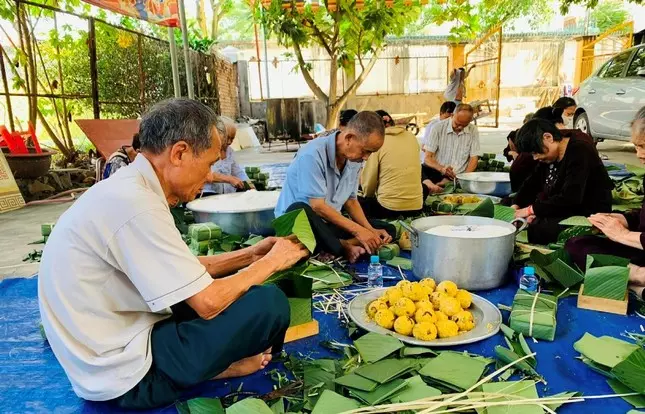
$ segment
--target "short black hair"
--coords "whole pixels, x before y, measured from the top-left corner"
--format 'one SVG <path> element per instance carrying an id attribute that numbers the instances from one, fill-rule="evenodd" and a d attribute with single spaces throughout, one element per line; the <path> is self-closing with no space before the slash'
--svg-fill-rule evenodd
<path id="1" fill-rule="evenodd" d="M 548 106 L 539 109 L 534 114 L 532 119 L 541 119 L 546 120 L 554 124 L 560 123 L 564 125 L 564 121 L 562 116 L 564 108 L 557 108 Z"/>
<path id="2" fill-rule="evenodd" d="M 386 123 L 385 125 L 386 127 L 393 126 L 395 125 L 394 121 L 391 115 L 384 110 L 381 109 L 381 110 L 374 111 L 382 118 L 387 117 L 389 117 L 390 121 L 392 122 L 389 124 Z M 385 123 L 385 121 L 383 122 Z"/>
<path id="3" fill-rule="evenodd" d="M 518 130 L 513 130 L 512 132 L 511 130 L 507 137 L 507 141 L 513 142 L 514 143 L 516 142 L 516 138 L 517 136 Z"/>
<path id="4" fill-rule="evenodd" d="M 359 112 L 353 109 L 348 109 L 346 110 L 341 111 L 340 116 L 339 124 L 344 127 L 348 124 L 351 119 Z"/>
<path id="5" fill-rule="evenodd" d="M 450 114 L 454 113 L 455 110 L 457 105 L 452 101 L 446 101 L 445 103 L 444 101 L 440 108 L 440 114 L 450 113 Z"/>
<path id="6" fill-rule="evenodd" d="M 569 97 L 561 97 L 555 101 L 552 106 L 555 108 L 560 108 L 565 109 L 572 106 L 577 106 L 576 102 L 573 98 Z"/>
<path id="7" fill-rule="evenodd" d="M 133 136 L 132 147 L 135 151 L 138 151 L 139 150 L 141 146 L 139 138 L 139 133 L 135 133 Z"/>
<path id="8" fill-rule="evenodd" d="M 547 120 L 540 118 L 533 118 L 521 127 L 517 133 L 515 140 L 515 144 L 519 152 L 536 153 L 544 153 L 544 145 L 543 141 L 545 132 L 552 135 L 555 141 L 561 141 L 563 137 L 562 134 L 555 124 Z"/>

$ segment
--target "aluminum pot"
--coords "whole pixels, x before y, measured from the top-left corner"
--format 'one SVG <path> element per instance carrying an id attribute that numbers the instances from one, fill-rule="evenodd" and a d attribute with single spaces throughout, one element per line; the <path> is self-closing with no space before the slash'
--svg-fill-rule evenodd
<path id="1" fill-rule="evenodd" d="M 193 212 L 196 223 L 212 222 L 218 225 L 224 233 L 241 236 L 246 236 L 250 234 L 269 236 L 275 233 L 271 223 L 275 218 L 274 210 L 276 205 L 270 207 L 266 206 L 256 208 L 250 207 L 242 211 L 234 212 L 226 209 L 226 198 L 232 196 L 231 194 L 224 194 L 207 197 L 188 203 L 187 208 Z M 212 206 L 205 207 L 203 200 L 213 200 Z M 276 203 L 278 191 L 276 195 Z"/>
<path id="2" fill-rule="evenodd" d="M 456 175 L 462 189 L 467 193 L 493 195 L 499 197 L 504 197 L 510 195 L 512 191 L 511 189 L 510 174 L 501 172 L 473 172 Z"/>
<path id="3" fill-rule="evenodd" d="M 503 284 L 515 248 L 515 235 L 526 228 L 526 220 L 518 219 L 512 223 L 489 218 L 470 216 L 435 216 L 413 220 L 410 226 L 403 224 L 405 228 L 409 231 L 412 244 L 412 258 L 413 272 L 417 278 L 421 279 L 431 277 L 438 282 L 449 280 L 454 282 L 461 288 L 474 291 L 496 288 Z M 429 234 L 425 231 L 440 225 L 493 225 L 505 227 L 513 231 L 507 235 L 484 238 L 462 238 Z M 518 229 L 514 223 L 519 222 L 523 225 Z"/>

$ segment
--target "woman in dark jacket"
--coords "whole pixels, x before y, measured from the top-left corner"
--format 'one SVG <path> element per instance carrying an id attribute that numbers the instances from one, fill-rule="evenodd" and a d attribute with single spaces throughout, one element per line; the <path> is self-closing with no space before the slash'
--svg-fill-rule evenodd
<path id="1" fill-rule="evenodd" d="M 514 200 L 517 217 L 525 218 L 529 221 L 528 236 L 530 243 L 545 244 L 556 241 L 561 229 L 559 222 L 568 217 L 581 215 L 588 216 L 596 213 L 611 212 L 613 184 L 593 144 L 573 136 L 567 137 L 550 121 L 534 118 L 522 127 L 517 133 L 516 144 L 519 152 L 531 153 L 538 164 L 533 173 L 523 183 Z"/>

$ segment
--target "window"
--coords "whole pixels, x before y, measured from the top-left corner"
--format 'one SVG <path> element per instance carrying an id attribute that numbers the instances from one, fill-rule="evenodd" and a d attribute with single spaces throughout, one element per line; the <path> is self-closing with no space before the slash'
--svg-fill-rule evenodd
<path id="1" fill-rule="evenodd" d="M 601 78 L 617 78 L 621 76 L 625 66 L 627 63 L 632 53 L 631 49 L 630 51 L 624 52 L 618 55 L 611 60 L 609 64 L 605 67 L 600 75 Z"/>
<path id="2" fill-rule="evenodd" d="M 640 47 L 642 48 L 638 49 L 627 71 L 626 76 L 630 77 L 638 76 L 638 71 L 644 69 L 645 69 L 645 47 Z"/>

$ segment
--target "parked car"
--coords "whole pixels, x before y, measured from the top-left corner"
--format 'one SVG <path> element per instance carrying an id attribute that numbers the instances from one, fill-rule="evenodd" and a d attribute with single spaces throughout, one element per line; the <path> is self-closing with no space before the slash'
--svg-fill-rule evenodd
<path id="1" fill-rule="evenodd" d="M 607 62 L 597 71 L 583 82 L 574 96 L 578 106 L 574 119 L 575 127 L 589 134 L 595 139 L 601 141 L 605 139 L 629 141 L 630 135 L 631 123 L 637 111 L 645 105 L 645 44 L 621 51 Z"/>

